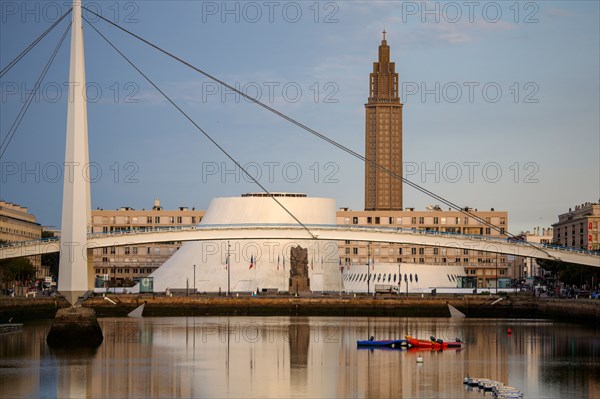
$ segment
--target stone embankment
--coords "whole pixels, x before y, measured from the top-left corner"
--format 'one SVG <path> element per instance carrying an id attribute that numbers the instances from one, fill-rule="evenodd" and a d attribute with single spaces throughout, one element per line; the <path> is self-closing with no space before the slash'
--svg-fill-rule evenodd
<path id="1" fill-rule="evenodd" d="M 109 301 L 101 296 L 87 299 L 83 305 L 94 309 L 98 317 L 114 317 L 125 316 L 139 305 L 145 302 L 144 317 L 180 316 L 245 315 L 268 316 L 345 316 L 449 317 L 448 303 L 465 313 L 467 317 L 490 318 L 539 318 L 588 323 L 600 323 L 600 300 L 580 299 L 561 299 L 543 298 L 521 295 L 502 297 L 494 295 L 430 296 L 425 297 L 417 296 L 402 297 L 394 296 L 380 296 L 376 298 L 364 296 L 340 296 L 334 295 L 299 297 L 277 295 L 252 297 L 248 296 L 231 297 L 219 296 L 180 296 L 168 297 L 156 295 L 108 295 Z M 4 322 L 13 316 L 14 322 L 34 319 L 53 318 L 59 308 L 68 307 L 67 301 L 51 298 L 12 298 L 2 297 L 0 301 L 0 322 Z"/>

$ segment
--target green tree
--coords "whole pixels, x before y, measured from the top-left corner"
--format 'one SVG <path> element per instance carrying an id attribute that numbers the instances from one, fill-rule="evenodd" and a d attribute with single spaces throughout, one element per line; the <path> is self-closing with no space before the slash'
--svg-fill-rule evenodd
<path id="1" fill-rule="evenodd" d="M 5 283 L 9 283 L 15 281 L 23 282 L 35 278 L 35 268 L 29 259 L 25 257 L 21 257 L 19 258 L 15 258 L 0 260 L 0 270 L 2 281 Z"/>
<path id="2" fill-rule="evenodd" d="M 49 267 L 49 271 L 50 275 L 54 276 L 58 276 L 59 261 L 60 257 L 59 252 L 51 253 L 41 255 L 41 261 L 42 265 Z M 42 239 L 47 239 L 55 237 L 54 233 L 49 231 L 42 231 Z"/>
<path id="3" fill-rule="evenodd" d="M 593 280 L 595 286 L 600 280 L 600 268 L 582 265 L 559 261 L 552 260 L 538 259 L 537 262 L 543 269 L 557 275 L 558 279 L 566 284 L 579 286 L 586 284 L 591 288 Z"/>

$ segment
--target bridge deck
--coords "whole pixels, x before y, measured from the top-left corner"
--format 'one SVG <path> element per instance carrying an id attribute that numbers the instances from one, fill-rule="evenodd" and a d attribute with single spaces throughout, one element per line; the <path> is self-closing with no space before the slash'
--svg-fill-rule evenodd
<path id="1" fill-rule="evenodd" d="M 511 241 L 494 237 L 425 231 L 397 228 L 336 225 L 307 225 L 309 229 L 318 240 L 337 241 L 345 240 L 396 243 L 459 248 L 545 259 L 551 259 L 591 266 L 600 267 L 600 254 L 583 250 L 558 246 Z M 136 245 L 150 243 L 178 241 L 202 241 L 264 239 L 309 240 L 314 239 L 305 229 L 297 225 L 286 225 L 255 224 L 251 225 L 216 225 L 186 226 L 133 230 L 109 233 L 89 234 L 86 246 L 73 245 L 73 251 L 113 246 Z M 0 246 L 0 259 L 56 252 L 60 251 L 60 241 L 56 239 L 24 242 Z"/>

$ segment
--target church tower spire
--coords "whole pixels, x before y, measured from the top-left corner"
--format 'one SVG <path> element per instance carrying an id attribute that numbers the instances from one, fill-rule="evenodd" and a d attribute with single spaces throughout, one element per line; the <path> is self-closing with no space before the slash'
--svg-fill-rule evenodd
<path id="1" fill-rule="evenodd" d="M 387 43 L 386 36 L 387 32 L 383 30 L 381 43 L 378 50 L 378 61 L 373 63 L 373 71 L 370 75 L 370 84 L 368 101 L 365 105 L 366 111 L 366 158 L 391 171 L 398 176 L 402 176 L 402 106 L 399 96 L 399 77 L 395 70 L 395 63 L 390 61 L 390 48 Z M 376 168 L 367 162 L 365 169 L 365 210 L 402 210 L 402 180 Z"/>

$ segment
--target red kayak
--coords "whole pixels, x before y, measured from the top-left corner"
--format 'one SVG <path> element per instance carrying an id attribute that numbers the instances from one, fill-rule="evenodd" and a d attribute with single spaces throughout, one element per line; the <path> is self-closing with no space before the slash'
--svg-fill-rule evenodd
<path id="1" fill-rule="evenodd" d="M 462 347 L 462 342 L 458 341 L 453 342 L 431 339 L 433 340 L 423 340 L 414 338 L 410 336 L 405 337 L 411 347 L 422 348 L 435 349 L 458 348 Z"/>

